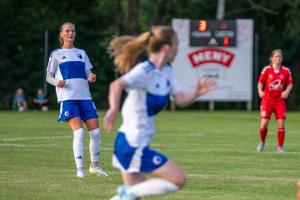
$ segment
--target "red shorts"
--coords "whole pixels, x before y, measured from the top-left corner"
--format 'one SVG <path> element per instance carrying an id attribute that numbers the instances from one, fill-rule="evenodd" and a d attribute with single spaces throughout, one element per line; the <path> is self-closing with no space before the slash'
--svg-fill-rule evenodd
<path id="1" fill-rule="evenodd" d="M 274 111 L 276 119 L 286 119 L 286 105 L 285 101 L 273 101 L 262 99 L 260 110 L 260 114 L 261 118 L 264 118 L 271 119 L 272 112 Z"/>

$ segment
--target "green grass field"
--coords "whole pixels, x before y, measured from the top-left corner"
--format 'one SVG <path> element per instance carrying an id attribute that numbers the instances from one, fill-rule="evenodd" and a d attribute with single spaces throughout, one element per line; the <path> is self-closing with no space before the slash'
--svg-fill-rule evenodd
<path id="1" fill-rule="evenodd" d="M 278 154 L 276 146 L 277 142 L 275 119 L 270 123 L 266 149 L 261 153 L 255 152 L 258 141 L 259 116 L 258 112 L 234 111 L 211 112 L 207 111 L 178 111 L 176 112 L 162 112 L 157 118 L 157 133 L 153 142 L 152 147 L 162 152 L 180 165 L 187 174 L 188 178 L 187 186 L 180 192 L 166 196 L 146 198 L 148 199 L 169 200 L 289 200 L 296 199 L 296 182 L 300 177 L 299 168 L 300 156 L 300 113 L 294 112 L 288 112 L 288 117 L 286 125 L 287 134 L 286 141 L 286 154 Z M 102 153 L 101 158 L 102 168 L 109 173 L 110 177 L 98 177 L 88 174 L 82 179 L 75 177 L 75 166 L 72 153 L 72 135 L 67 124 L 56 122 L 57 112 L 44 113 L 40 112 L 0 112 L 0 200 L 107 200 L 116 193 L 116 189 L 121 182 L 118 170 L 111 167 L 114 134 L 109 134 L 102 132 Z M 89 164 L 88 141 L 88 135 L 85 134 L 85 168 L 87 172 Z M 103 112 L 99 115 L 103 117 Z"/>

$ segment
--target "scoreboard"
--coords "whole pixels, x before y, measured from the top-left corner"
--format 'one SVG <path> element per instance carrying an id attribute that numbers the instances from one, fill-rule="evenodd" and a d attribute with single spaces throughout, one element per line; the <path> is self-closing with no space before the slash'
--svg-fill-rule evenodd
<path id="1" fill-rule="evenodd" d="M 177 56 L 174 60 L 173 65 L 174 71 L 184 92 L 193 92 L 196 86 L 195 84 L 199 78 L 208 77 L 213 77 L 217 85 L 216 89 L 198 98 L 199 101 L 252 101 L 253 73 L 253 36 L 254 24 L 252 19 L 219 20 L 203 19 L 172 19 L 172 26 L 178 37 L 179 41 L 179 46 Z"/>
<path id="2" fill-rule="evenodd" d="M 212 46 L 235 47 L 236 45 L 236 20 L 211 20 L 195 19 L 191 19 L 190 22 L 190 30 L 189 32 L 190 40 L 189 42 L 190 46 Z"/>

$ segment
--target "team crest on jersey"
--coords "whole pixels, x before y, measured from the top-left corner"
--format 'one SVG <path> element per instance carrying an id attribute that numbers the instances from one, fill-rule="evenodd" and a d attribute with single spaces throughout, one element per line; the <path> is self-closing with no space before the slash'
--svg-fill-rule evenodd
<path id="1" fill-rule="evenodd" d="M 155 165 L 160 165 L 162 161 L 162 159 L 159 155 L 155 155 L 152 160 Z"/>
<path id="2" fill-rule="evenodd" d="M 82 59 L 82 55 L 81 54 L 77 54 L 78 58 L 81 59 Z"/>
<path id="3" fill-rule="evenodd" d="M 66 117 L 69 116 L 69 112 L 67 111 L 66 110 L 64 114 Z"/>
<path id="4" fill-rule="evenodd" d="M 283 89 L 283 87 L 281 83 L 281 81 L 282 80 L 278 79 L 273 81 L 269 84 L 269 88 L 270 92 L 272 90 L 279 90 Z"/>
<path id="5" fill-rule="evenodd" d="M 278 77 L 283 80 L 284 79 L 284 75 L 282 74 Z"/>
<path id="6" fill-rule="evenodd" d="M 271 75 L 270 73 L 269 78 L 272 79 L 273 77 L 272 73 Z"/>

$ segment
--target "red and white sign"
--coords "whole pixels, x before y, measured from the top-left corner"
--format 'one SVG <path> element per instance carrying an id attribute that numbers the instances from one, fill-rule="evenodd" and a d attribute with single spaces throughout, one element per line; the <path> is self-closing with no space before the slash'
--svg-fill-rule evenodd
<path id="1" fill-rule="evenodd" d="M 229 51 L 217 48 L 205 48 L 203 49 L 199 49 L 188 54 L 189 59 L 193 67 L 198 67 L 201 65 L 209 63 L 215 63 L 220 64 L 226 67 L 230 67 L 232 62 L 234 58 L 234 54 Z"/>
<path id="2" fill-rule="evenodd" d="M 197 79 L 204 77 L 214 77 L 218 88 L 200 97 L 198 100 L 203 101 L 252 101 L 253 73 L 253 20 L 243 19 L 236 20 L 237 28 L 236 46 L 232 47 L 191 47 L 189 41 L 190 19 L 173 19 L 172 26 L 178 35 L 179 41 L 179 48 L 176 59 L 174 60 L 173 65 L 176 75 L 184 91 L 189 92 L 194 90 Z"/>

